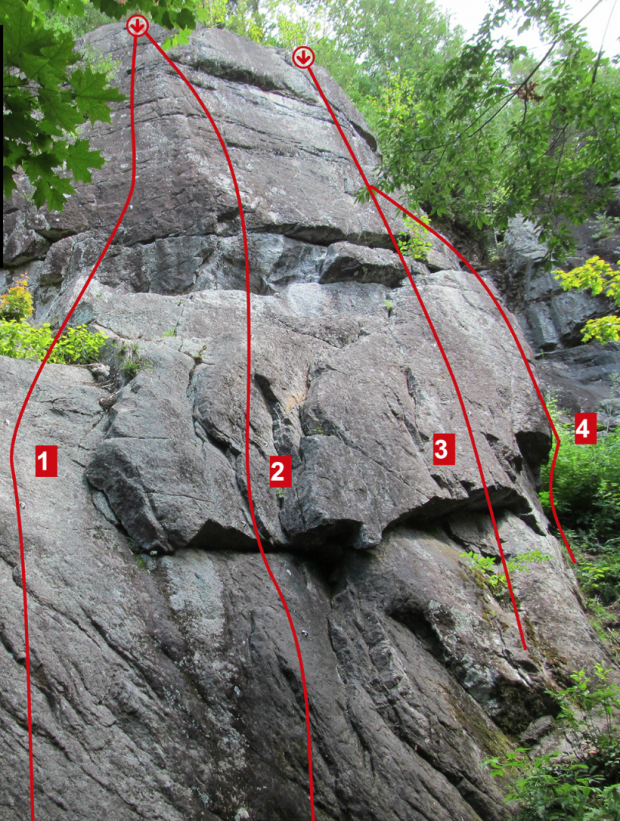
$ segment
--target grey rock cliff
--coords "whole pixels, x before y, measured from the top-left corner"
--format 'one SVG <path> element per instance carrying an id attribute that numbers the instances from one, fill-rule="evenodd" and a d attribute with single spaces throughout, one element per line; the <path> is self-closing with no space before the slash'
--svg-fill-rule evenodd
<path id="1" fill-rule="evenodd" d="M 427 266 L 416 265 L 414 275 L 461 386 L 508 557 L 538 549 L 548 560 L 513 579 L 529 645 L 523 651 L 510 604 L 479 585 L 461 555 L 465 551 L 498 558 L 482 488 L 456 396 L 436 345 L 372 204 L 356 204 L 357 174 L 310 81 L 283 52 L 260 47 L 225 31 L 209 29 L 172 53 L 215 117 L 231 152 L 248 218 L 252 288 L 251 479 L 259 529 L 300 635 L 312 717 L 317 819 L 385 821 L 501 821 L 510 817 L 482 760 L 501 753 L 533 724 L 539 738 L 554 707 L 546 692 L 564 683 L 569 672 L 603 660 L 604 651 L 586 619 L 561 545 L 551 536 L 537 499 L 537 472 L 550 447 L 550 432 L 511 337 L 482 288 L 438 242 Z M 219 146 L 197 103 L 149 44 L 139 41 L 136 92 L 138 176 L 132 208 L 72 320 L 108 334 L 107 368 L 48 365 L 33 395 L 18 438 L 16 460 L 24 526 L 31 629 L 36 803 L 39 820 L 294 821 L 310 818 L 302 687 L 288 621 L 258 553 L 249 515 L 244 452 L 246 340 L 244 262 L 236 200 Z M 4 285 L 27 269 L 34 287 L 37 321 L 56 321 L 65 315 L 87 277 L 121 209 L 130 181 L 128 102 L 87 135 L 110 161 L 70 198 L 63 213 L 38 213 L 28 204 L 26 182 L 5 206 Z M 5 777 L 0 803 L 2 821 L 22 821 L 28 814 L 28 766 L 21 572 L 8 455 L 13 424 L 37 363 L 0 357 L 0 449 L 0 764 Z M 324 71 L 317 74 L 368 174 L 376 166 L 375 142 L 360 114 Z M 116 79 L 127 94 L 130 41 L 120 24 L 90 34 L 91 43 L 121 63 Z M 280 497 L 268 484 L 269 455 L 292 454 L 293 486 Z M 112 346 L 137 344 L 149 367 L 114 382 L 119 365 Z M 59 445 L 59 479 L 34 478 L 34 445 Z M 433 467 L 432 436 L 439 432 L 456 433 L 456 466 Z M 385 210 L 395 232 L 404 230 L 392 209 Z"/>
<path id="2" fill-rule="evenodd" d="M 532 224 L 518 217 L 512 220 L 505 237 L 506 261 L 504 276 L 499 284 L 510 306 L 515 312 L 539 360 L 539 370 L 544 388 L 556 396 L 563 407 L 575 411 L 598 411 L 603 422 L 620 426 L 620 397 L 617 390 L 620 377 L 620 343 L 611 342 L 603 345 L 595 340 L 581 345 L 582 330 L 587 320 L 618 312 L 614 301 L 603 296 L 594 296 L 588 291 L 564 291 L 554 276 L 541 262 L 548 248 L 540 242 Z M 572 230 L 577 247 L 574 256 L 566 260 L 565 271 L 582 265 L 595 254 L 615 266 L 620 259 L 620 228 L 606 236 L 599 237 L 600 224 L 593 218 Z"/>

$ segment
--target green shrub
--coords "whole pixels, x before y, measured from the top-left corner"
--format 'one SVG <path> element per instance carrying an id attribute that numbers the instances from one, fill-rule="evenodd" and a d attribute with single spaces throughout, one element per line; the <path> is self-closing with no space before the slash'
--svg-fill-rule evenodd
<path id="1" fill-rule="evenodd" d="M 460 556 L 468 559 L 470 569 L 479 582 L 487 587 L 496 595 L 507 590 L 507 580 L 502 568 L 496 564 L 496 559 L 492 557 L 485 557 L 471 551 L 466 553 L 461 553 Z M 529 573 L 528 563 L 541 563 L 546 561 L 550 558 L 539 550 L 534 550 L 507 560 L 508 571 L 511 577 L 513 573 L 521 571 Z"/>
<path id="2" fill-rule="evenodd" d="M 416 221 L 405 215 L 403 215 L 403 221 L 407 227 L 409 236 L 404 240 L 399 241 L 399 246 L 404 256 L 412 257 L 423 261 L 427 260 L 429 251 L 433 245 L 433 241 L 429 237 L 429 233 L 420 225 Z M 430 219 L 426 214 L 422 213 L 421 218 L 425 223 L 430 224 Z"/>
<path id="3" fill-rule="evenodd" d="M 111 22 L 111 18 L 104 13 L 95 8 L 90 2 L 85 2 L 82 15 L 68 14 L 66 8 L 60 11 L 50 10 L 45 12 L 45 16 L 48 26 L 58 32 L 69 32 L 76 38 L 80 37 L 89 32 L 101 26 Z"/>
<path id="4" fill-rule="evenodd" d="M 597 233 L 592 234 L 594 239 L 605 239 L 613 236 L 618 229 L 620 229 L 620 217 L 609 216 L 603 214 L 596 217 L 597 227 Z"/>
<path id="5" fill-rule="evenodd" d="M 556 510 L 564 528 L 584 531 L 594 538 L 603 541 L 620 533 L 620 428 L 607 433 L 599 431 L 597 445 L 575 445 L 572 426 L 554 420 L 562 441 L 554 473 L 553 493 Z M 548 490 L 540 494 L 542 504 L 549 518 L 552 519 Z M 548 485 L 550 463 L 542 469 L 543 488 Z"/>
<path id="6" fill-rule="evenodd" d="M 590 289 L 593 295 L 602 294 L 614 300 L 616 304 L 620 309 L 620 271 L 613 269 L 611 265 L 597 255 L 585 261 L 584 265 L 575 268 L 571 271 L 554 270 L 555 278 L 561 281 L 564 290 L 579 289 Z M 612 315 L 588 320 L 582 330 L 582 342 L 595 339 L 604 344 L 609 341 L 618 341 L 620 337 L 620 316 Z"/>
<path id="7" fill-rule="evenodd" d="M 562 442 L 554 474 L 554 500 L 559 517 L 576 559 L 576 564 L 572 566 L 588 607 L 588 616 L 599 637 L 613 651 L 618 651 L 620 643 L 617 615 L 612 606 L 620 596 L 620 430 L 599 431 L 597 445 L 575 445 L 573 425 L 560 422 L 556 403 L 552 401 L 548 403 Z M 552 521 L 548 490 L 539 494 L 547 516 Z M 550 464 L 542 470 L 544 487 L 548 482 Z"/>
<path id="8" fill-rule="evenodd" d="M 15 285 L 8 289 L 7 293 L 0 295 L 0 320 L 22 320 L 32 315 L 33 311 L 33 299 L 27 287 L 28 283 L 28 277 L 26 274 L 21 280 L 17 281 Z"/>
<path id="9" fill-rule="evenodd" d="M 616 717 L 620 702 L 620 688 L 608 683 L 607 678 L 610 671 L 597 664 L 595 668 L 596 683 L 582 671 L 571 674 L 573 684 L 558 693 L 547 692 L 557 700 L 559 711 L 555 724 L 567 743 L 568 752 L 562 755 L 556 751 L 527 759 L 527 748 L 520 748 L 507 754 L 506 759 L 494 758 L 486 761 L 494 776 L 504 777 L 509 771 L 516 771 L 517 777 L 505 801 L 517 803 L 516 821 L 617 821 L 620 816 L 620 735 Z"/>
<path id="10" fill-rule="evenodd" d="M 153 368 L 152 362 L 142 357 L 137 343 L 122 343 L 116 353 L 116 357 L 118 365 L 118 369 L 121 375 L 123 383 L 127 383 L 136 377 L 139 371 L 144 368 Z"/>
<path id="11" fill-rule="evenodd" d="M 601 557 L 585 558 L 582 554 L 585 545 L 580 544 L 579 557 L 575 570 L 581 588 L 587 598 L 595 598 L 605 604 L 611 604 L 618 598 L 620 579 L 620 540 L 615 540 L 615 551 L 610 555 L 603 554 Z M 606 552 L 611 553 L 611 546 L 605 545 Z M 597 550 L 599 546 L 595 546 L 592 550 Z"/>
<path id="12" fill-rule="evenodd" d="M 33 314 L 33 300 L 28 288 L 28 276 L 26 275 L 4 294 L 0 295 L 0 355 L 16 358 L 35 359 L 42 361 L 53 341 L 55 335 L 48 322 L 37 328 L 25 320 Z M 56 344 L 47 362 L 66 364 L 80 363 L 87 364 L 98 360 L 100 351 L 107 337 L 101 333 L 91 333 L 85 325 L 67 328 Z"/>
<path id="13" fill-rule="evenodd" d="M 35 359 L 42 360 L 53 341 L 54 335 L 48 322 L 39 327 L 34 327 L 22 319 L 18 321 L 13 319 L 9 320 L 0 319 L 0 355 L 16 358 Z M 98 360 L 100 351 L 107 337 L 102 333 L 91 333 L 84 324 L 74 328 L 67 328 L 56 344 L 48 361 L 52 363 L 72 364 L 77 363 L 87 364 Z"/>

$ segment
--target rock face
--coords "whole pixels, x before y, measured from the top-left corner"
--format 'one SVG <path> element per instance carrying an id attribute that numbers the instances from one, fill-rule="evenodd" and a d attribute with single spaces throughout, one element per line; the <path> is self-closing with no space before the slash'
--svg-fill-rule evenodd
<path id="1" fill-rule="evenodd" d="M 558 281 L 541 263 L 547 247 L 540 243 L 533 226 L 521 218 L 514 218 L 505 237 L 506 261 L 506 275 L 500 286 L 510 306 L 516 313 L 527 337 L 540 359 L 540 371 L 544 387 L 556 395 L 564 408 L 576 411 L 599 411 L 601 420 L 620 425 L 620 400 L 616 383 L 620 376 L 620 343 L 608 343 L 604 346 L 597 342 L 581 344 L 582 328 L 588 319 L 617 313 L 616 304 L 604 296 L 593 296 L 587 291 L 564 291 Z M 577 246 L 575 255 L 567 260 L 565 270 L 583 265 L 586 260 L 596 255 L 614 265 L 620 260 L 620 228 L 600 236 L 601 226 L 594 217 L 583 225 L 572 229 Z"/>
<path id="2" fill-rule="evenodd" d="M 357 175 L 309 79 L 280 51 L 261 48 L 224 30 L 197 32 L 188 46 L 172 52 L 219 123 L 238 175 L 250 233 L 252 344 L 250 468 L 258 527 L 299 633 L 306 670 L 312 722 L 317 820 L 500 821 L 510 816 L 481 760 L 502 753 L 525 731 L 538 738 L 549 730 L 553 703 L 545 692 L 565 682 L 568 673 L 604 659 L 604 651 L 588 624 L 560 545 L 551 537 L 536 497 L 537 472 L 550 447 L 550 434 L 521 360 L 483 288 L 438 246 L 414 274 L 463 392 L 507 557 L 540 550 L 548 559 L 513 578 L 529 649 L 522 648 L 509 600 L 491 594 L 469 568 L 463 552 L 498 558 L 480 479 L 452 383 L 411 287 L 404 280 L 384 227 L 371 206 L 356 204 Z M 310 817 L 302 686 L 289 624 L 257 550 L 249 514 L 244 449 L 247 338 L 244 263 L 236 198 L 219 147 L 197 104 L 150 45 L 138 42 L 136 109 L 139 172 L 132 208 L 73 318 L 110 337 L 102 368 L 46 366 L 26 413 L 15 451 L 25 537 L 31 637 L 36 807 L 40 820 L 295 821 Z M 5 283 L 27 270 L 36 296 L 37 321 L 63 318 L 104 245 L 126 197 L 131 162 L 127 103 L 88 135 L 110 162 L 71 198 L 62 214 L 33 211 L 25 182 L 5 208 Z M 0 801 L 2 821 L 20 821 L 28 815 L 28 760 L 21 573 L 8 456 L 13 423 L 37 368 L 34 362 L 0 358 L 0 459 L 0 762 L 6 775 Z M 368 174 L 376 164 L 375 143 L 363 119 L 324 71 L 317 74 Z M 117 80 L 127 93 L 130 46 L 123 26 L 111 24 L 89 35 L 91 43 L 120 62 Z M 59 479 L 34 478 L 34 444 L 59 447 Z M 280 494 L 269 486 L 269 455 L 292 455 L 293 486 Z M 433 433 L 456 433 L 456 466 L 433 466 Z M 123 366 L 137 343 L 143 365 L 137 376 Z M 404 230 L 393 212 L 386 210 L 395 232 Z"/>

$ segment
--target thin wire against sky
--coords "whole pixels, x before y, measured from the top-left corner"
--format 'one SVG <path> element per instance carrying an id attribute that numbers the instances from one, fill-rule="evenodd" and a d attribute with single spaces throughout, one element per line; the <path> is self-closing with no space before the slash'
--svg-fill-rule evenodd
<path id="1" fill-rule="evenodd" d="M 588 17 L 583 24 L 592 48 L 598 51 L 602 42 L 605 56 L 610 57 L 620 52 L 620 5 L 614 0 L 604 0 Z M 474 34 L 492 4 L 489 0 L 439 0 L 438 5 L 450 14 L 454 23 L 462 26 L 468 35 Z M 571 3 L 570 20 L 576 22 L 593 6 L 595 0 L 573 0 Z M 518 42 L 524 44 L 536 55 L 542 47 L 535 31 L 528 31 L 518 36 Z M 516 30 L 513 36 L 517 41 Z"/>

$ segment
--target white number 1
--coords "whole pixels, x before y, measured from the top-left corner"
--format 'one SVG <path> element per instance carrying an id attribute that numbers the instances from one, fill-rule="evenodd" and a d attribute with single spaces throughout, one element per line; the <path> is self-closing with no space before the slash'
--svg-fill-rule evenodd
<path id="1" fill-rule="evenodd" d="M 37 456 L 37 460 L 41 460 L 42 462 L 42 468 L 43 472 L 47 472 L 47 452 L 48 451 L 44 450 Z"/>

